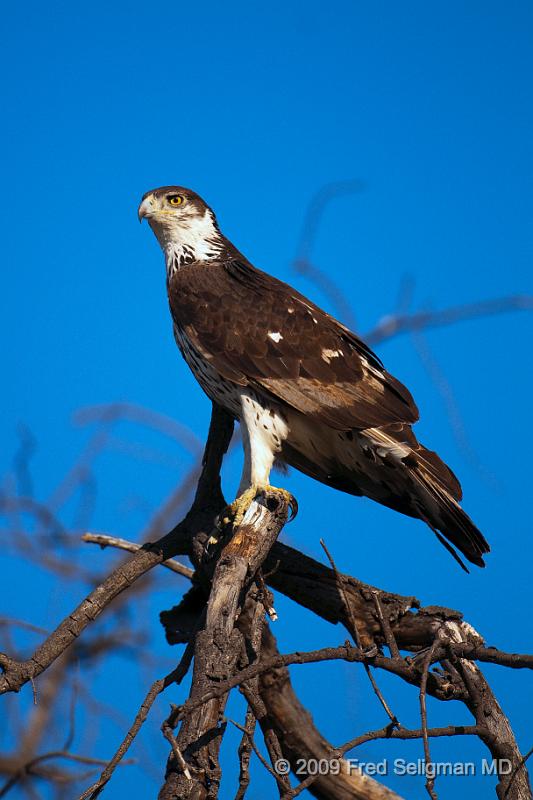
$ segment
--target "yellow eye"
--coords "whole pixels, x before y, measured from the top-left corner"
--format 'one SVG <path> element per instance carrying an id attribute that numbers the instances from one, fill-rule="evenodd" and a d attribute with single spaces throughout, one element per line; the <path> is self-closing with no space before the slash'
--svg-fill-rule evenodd
<path id="1" fill-rule="evenodd" d="M 178 194 L 173 194 L 175 195 L 169 195 L 167 198 L 170 205 L 175 207 L 184 204 L 184 197 Z"/>

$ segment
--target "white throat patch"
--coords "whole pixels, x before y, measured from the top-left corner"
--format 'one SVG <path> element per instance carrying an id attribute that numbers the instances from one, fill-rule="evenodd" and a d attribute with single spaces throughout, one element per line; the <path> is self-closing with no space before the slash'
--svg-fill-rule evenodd
<path id="1" fill-rule="evenodd" d="M 185 265 L 198 261 L 204 261 L 216 259 L 220 254 L 224 246 L 223 239 L 215 223 L 212 213 L 207 208 L 203 216 L 182 214 L 178 216 L 168 218 L 163 225 L 155 221 L 150 223 L 165 255 L 168 277 Z"/>

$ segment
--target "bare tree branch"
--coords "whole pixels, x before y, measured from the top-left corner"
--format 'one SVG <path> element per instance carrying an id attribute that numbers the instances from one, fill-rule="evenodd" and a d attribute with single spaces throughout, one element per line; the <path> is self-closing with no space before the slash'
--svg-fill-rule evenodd
<path id="1" fill-rule="evenodd" d="M 86 533 L 81 538 L 84 542 L 97 544 L 103 548 L 108 546 L 131 552 L 137 552 L 143 546 L 122 538 L 100 534 Z M 188 578 L 192 578 L 194 571 L 173 558 L 166 561 L 161 565 L 176 573 Z"/>
<path id="2" fill-rule="evenodd" d="M 524 310 L 528 311 L 533 310 L 533 297 L 528 295 L 516 295 L 513 296 L 472 303 L 438 311 L 424 311 L 401 315 L 390 315 L 382 318 L 375 328 L 365 334 L 365 340 L 370 346 L 375 346 L 391 338 L 408 332 L 446 326 L 471 319 L 483 318 L 508 312 Z"/>
<path id="3" fill-rule="evenodd" d="M 248 784 L 246 757 L 255 746 L 252 735 L 256 720 L 260 723 L 274 773 L 280 754 L 294 766 L 296 758 L 325 758 L 336 764 L 348 750 L 375 739 L 423 739 L 428 763 L 430 736 L 478 735 L 496 760 L 509 759 L 513 777 L 499 773 L 498 794 L 513 800 L 531 799 L 525 761 L 516 744 L 511 728 L 475 661 L 519 669 L 533 669 L 533 655 L 508 653 L 485 645 L 481 636 L 454 610 L 438 607 L 422 608 L 416 598 L 385 592 L 339 572 L 333 561 L 331 569 L 276 541 L 287 515 L 287 504 L 268 494 L 251 505 L 243 524 L 230 535 L 217 533 L 218 545 L 208 548 L 217 515 L 224 506 L 219 477 L 221 463 L 234 427 L 228 416 L 215 407 L 194 504 L 182 522 L 154 544 L 139 545 L 116 537 L 88 534 L 83 540 L 133 551 L 133 555 L 103 580 L 26 661 L 0 653 L 0 692 L 16 691 L 56 663 L 92 622 L 117 598 L 156 565 L 165 564 L 194 583 L 178 607 L 161 615 L 169 641 L 188 641 L 185 656 L 173 672 L 153 683 L 125 737 L 96 783 L 82 794 L 80 800 L 94 799 L 100 794 L 140 730 L 157 696 L 167 687 L 180 681 L 195 658 L 190 699 L 173 709 L 162 731 L 172 747 L 160 800 L 180 797 L 215 798 L 221 778 L 219 749 L 224 730 L 221 720 L 229 691 L 240 686 L 249 703 L 241 749 L 241 780 L 238 796 L 244 797 Z M 358 736 L 338 748 L 331 745 L 317 732 L 307 711 L 299 703 L 290 684 L 287 667 L 333 660 L 362 664 L 366 670 L 382 669 L 419 688 L 422 717 L 421 730 L 394 729 L 395 718 L 384 728 Z M 328 621 L 341 624 L 355 637 L 356 647 L 347 644 L 305 652 L 279 654 L 265 627 L 264 612 L 273 606 L 265 582 Z M 391 799 L 399 797 L 385 787 L 340 765 L 338 774 L 308 775 L 292 790 L 285 775 L 275 774 L 280 795 L 288 800 L 308 788 L 316 797 Z M 426 693 L 441 700 L 460 699 L 473 713 L 476 725 L 428 728 L 425 706 Z M 195 572 L 172 560 L 175 554 L 189 555 Z M 98 647 L 106 648 L 104 637 L 98 638 Z M 428 779 L 428 790 L 433 798 L 435 789 Z M 381 652 L 386 644 L 390 658 Z"/>

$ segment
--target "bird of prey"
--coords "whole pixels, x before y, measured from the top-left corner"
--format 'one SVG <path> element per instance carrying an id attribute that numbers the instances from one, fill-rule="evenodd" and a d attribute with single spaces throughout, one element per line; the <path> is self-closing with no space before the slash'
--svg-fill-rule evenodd
<path id="1" fill-rule="evenodd" d="M 454 547 L 472 563 L 484 567 L 483 554 L 490 550 L 487 541 L 459 505 L 462 494 L 458 479 L 436 453 L 419 444 L 410 426 L 418 420 L 418 409 L 408 389 L 386 370 L 372 350 L 354 333 L 287 284 L 254 267 L 222 233 L 212 210 L 194 191 L 178 186 L 165 186 L 145 193 L 138 210 L 139 220 L 147 219 L 165 255 L 168 296 L 176 341 L 187 364 L 208 396 L 240 421 L 244 450 L 244 467 L 234 512 L 244 509 L 260 491 L 269 488 L 270 471 L 277 459 L 328 485 L 353 495 L 364 495 L 384 505 L 425 522 L 466 570 Z"/>

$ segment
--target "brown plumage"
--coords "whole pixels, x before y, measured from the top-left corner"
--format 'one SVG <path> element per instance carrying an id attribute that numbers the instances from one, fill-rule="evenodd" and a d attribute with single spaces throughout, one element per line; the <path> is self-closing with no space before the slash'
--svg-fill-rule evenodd
<path id="1" fill-rule="evenodd" d="M 212 212 L 197 195 L 180 187 L 167 187 L 144 195 L 139 214 L 147 217 L 166 254 L 169 302 L 177 341 L 187 362 L 208 395 L 228 409 L 246 428 L 251 459 L 268 445 L 277 457 L 323 483 L 354 495 L 365 495 L 385 505 L 426 522 L 458 559 L 448 540 L 476 565 L 483 566 L 482 555 L 490 550 L 485 539 L 459 505 L 461 490 L 459 482 L 437 454 L 419 444 L 410 425 L 418 420 L 418 410 L 408 390 L 384 368 L 380 360 L 359 337 L 290 286 L 253 267 L 220 232 Z M 169 197 L 181 196 L 180 209 L 169 210 Z M 240 488 L 252 481 L 251 472 Z M 248 413 L 252 403 L 255 417 Z"/>

